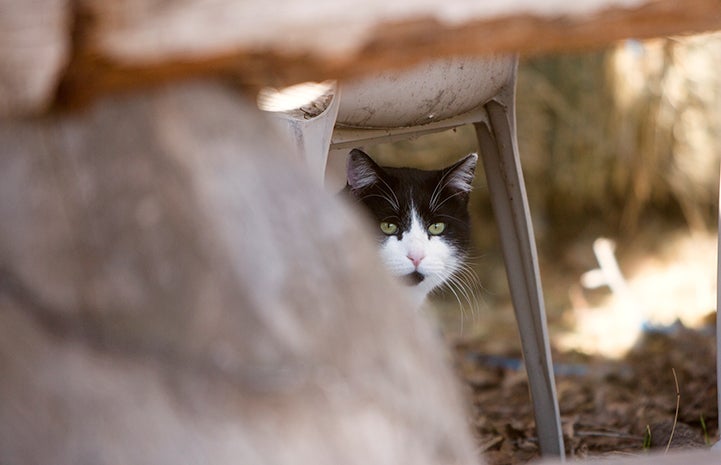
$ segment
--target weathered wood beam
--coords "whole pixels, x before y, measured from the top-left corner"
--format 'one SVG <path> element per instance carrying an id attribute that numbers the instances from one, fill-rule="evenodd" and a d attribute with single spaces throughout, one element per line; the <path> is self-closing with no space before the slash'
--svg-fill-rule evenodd
<path id="1" fill-rule="evenodd" d="M 479 2 L 468 0 L 394 2 L 392 9 L 385 0 L 371 0 L 360 6 L 356 2 L 331 0 L 260 2 L 234 2 L 225 0 L 169 2 L 80 0 L 74 4 L 65 0 L 0 0 L 0 115 L 19 115 L 42 111 L 50 102 L 78 103 L 109 92 L 200 75 L 227 74 L 245 86 L 277 85 L 330 78 L 349 78 L 384 69 L 406 66 L 432 56 L 518 52 L 530 54 L 595 47 L 628 37 L 642 38 L 709 31 L 721 28 L 721 0 L 560 0 L 544 2 L 517 0 Z M 61 81 L 61 90 L 56 96 L 56 88 Z"/>
<path id="2" fill-rule="evenodd" d="M 179 6 L 142 10 L 145 1 L 125 2 L 122 7 L 98 0 L 85 0 L 86 12 L 78 26 L 80 31 L 73 65 L 64 81 L 63 99 L 70 102 L 81 101 L 99 93 L 196 74 L 226 72 L 246 86 L 285 85 L 308 80 L 339 79 L 355 77 L 366 73 L 409 65 L 429 57 L 456 55 L 518 52 L 532 54 L 597 47 L 626 37 L 644 38 L 721 29 L 721 0 L 616 0 L 530 2 L 523 0 L 488 2 L 479 7 L 469 0 L 442 2 L 403 2 L 390 14 L 382 1 L 371 1 L 360 6 L 328 1 L 301 3 L 289 0 L 275 4 L 272 13 L 255 2 L 187 2 Z"/>

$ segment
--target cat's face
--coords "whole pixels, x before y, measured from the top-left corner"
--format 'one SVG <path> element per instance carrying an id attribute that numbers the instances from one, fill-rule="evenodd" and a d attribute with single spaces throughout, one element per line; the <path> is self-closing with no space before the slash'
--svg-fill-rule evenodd
<path id="1" fill-rule="evenodd" d="M 399 277 L 409 286 L 418 304 L 433 290 L 445 282 L 460 268 L 468 246 L 469 234 L 468 199 L 478 155 L 472 154 L 450 167 L 435 171 L 426 171 L 408 168 L 388 168 L 379 166 L 360 150 L 354 149 L 349 156 L 346 189 L 365 206 L 375 220 L 381 258 L 391 273 Z"/>

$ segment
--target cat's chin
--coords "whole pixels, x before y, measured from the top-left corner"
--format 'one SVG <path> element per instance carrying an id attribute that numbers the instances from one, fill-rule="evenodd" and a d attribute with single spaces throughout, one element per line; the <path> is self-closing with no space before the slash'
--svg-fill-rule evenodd
<path id="1" fill-rule="evenodd" d="M 422 282 L 426 278 L 423 274 L 417 271 L 411 273 L 403 276 L 401 276 L 401 280 L 405 285 L 410 286 L 416 286 Z"/>
<path id="2" fill-rule="evenodd" d="M 417 285 L 406 287 L 409 291 L 409 295 L 411 299 L 412 308 L 415 310 L 419 310 L 425 305 L 427 298 L 428 292 Z"/>
<path id="3" fill-rule="evenodd" d="M 424 305 L 429 294 L 436 288 L 442 284 L 446 279 L 433 273 L 425 275 L 417 271 L 411 273 L 399 276 L 399 282 L 403 284 L 411 296 L 414 308 L 419 309 Z"/>

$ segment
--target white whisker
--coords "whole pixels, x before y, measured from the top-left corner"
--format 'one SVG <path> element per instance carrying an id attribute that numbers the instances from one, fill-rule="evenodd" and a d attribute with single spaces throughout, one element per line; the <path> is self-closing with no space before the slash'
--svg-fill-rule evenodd
<path id="1" fill-rule="evenodd" d="M 454 277 L 449 278 L 449 282 L 455 283 L 469 305 L 469 309 L 471 310 L 471 314 L 473 314 L 473 305 L 472 300 L 469 293 L 470 292 L 465 282 L 457 276 L 452 276 Z"/>
<path id="2" fill-rule="evenodd" d="M 463 331 L 464 319 L 465 313 L 464 306 L 459 296 L 454 288 L 454 283 L 451 279 L 445 282 L 447 288 L 452 292 L 456 299 L 458 303 L 461 314 L 460 325 L 460 332 L 462 335 Z"/>
<path id="3" fill-rule="evenodd" d="M 363 196 L 362 199 L 365 199 L 375 197 L 380 198 L 388 202 L 395 211 L 398 212 L 399 208 L 397 204 L 391 199 L 386 195 L 376 194 L 369 194 Z"/>
<path id="4" fill-rule="evenodd" d="M 467 193 L 463 191 L 459 191 L 452 194 L 446 197 L 442 202 L 438 204 L 433 206 L 431 209 L 433 212 L 439 208 L 448 201 L 454 197 L 461 195 L 467 194 Z"/>
<path id="5" fill-rule="evenodd" d="M 394 191 L 386 181 L 385 181 L 382 177 L 378 179 L 384 184 L 387 189 L 387 193 L 389 193 L 393 196 L 394 200 L 394 204 L 396 211 L 399 211 L 399 202 L 397 197 Z"/>
<path id="6" fill-rule="evenodd" d="M 446 180 L 447 176 L 452 172 L 448 170 L 441 178 L 438 183 L 435 187 L 430 200 L 429 204 L 429 208 L 434 212 L 437 208 L 436 203 L 443 190 L 449 185 L 451 181 L 450 179 Z M 444 184 L 444 179 L 446 181 Z"/>
<path id="7" fill-rule="evenodd" d="M 448 278 L 447 282 L 450 286 L 452 284 L 456 286 L 456 289 L 463 294 L 468 303 L 471 315 L 477 315 L 480 309 L 477 298 L 478 293 L 473 291 L 473 289 L 482 286 L 475 270 L 465 263 L 458 263 L 453 269 L 453 274 Z"/>

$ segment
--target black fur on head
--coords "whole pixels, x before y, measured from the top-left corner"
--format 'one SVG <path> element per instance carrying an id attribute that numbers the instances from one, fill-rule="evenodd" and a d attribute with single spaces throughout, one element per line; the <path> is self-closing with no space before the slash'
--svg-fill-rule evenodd
<path id="1" fill-rule="evenodd" d="M 473 153 L 447 168 L 429 171 L 410 168 L 398 168 L 380 167 L 369 156 L 359 149 L 353 149 L 350 153 L 347 166 L 347 184 L 345 190 L 366 208 L 378 222 L 392 222 L 399 225 L 397 234 L 400 240 L 404 231 L 409 230 L 411 219 L 411 208 L 415 209 L 426 226 L 440 222 L 447 223 L 443 235 L 446 240 L 462 250 L 467 248 L 470 230 L 469 226 L 468 201 L 478 156 Z"/>

